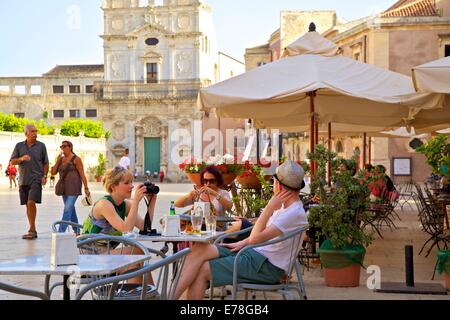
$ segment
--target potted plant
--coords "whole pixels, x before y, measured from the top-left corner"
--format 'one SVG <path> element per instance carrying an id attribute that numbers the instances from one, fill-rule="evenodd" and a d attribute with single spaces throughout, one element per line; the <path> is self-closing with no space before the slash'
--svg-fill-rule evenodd
<path id="1" fill-rule="evenodd" d="M 224 180 L 224 186 L 231 184 L 236 177 L 241 174 L 243 170 L 243 166 L 235 163 L 235 158 L 230 155 L 221 156 L 220 155 L 208 158 L 206 161 L 198 161 L 194 158 L 191 158 L 185 161 L 179 166 L 180 170 L 184 171 L 189 179 L 198 186 L 200 187 L 201 185 L 200 173 L 204 170 L 203 169 L 209 166 L 214 166 L 218 168 L 221 172 L 223 176 Z"/>
<path id="2" fill-rule="evenodd" d="M 248 186 L 240 189 L 239 195 L 233 197 L 233 200 L 235 207 L 240 209 L 242 216 L 249 218 L 257 218 L 273 196 L 273 188 L 270 182 L 271 175 L 266 175 L 263 169 L 257 165 L 253 165 L 251 169 L 252 170 L 252 180 L 242 180 L 243 173 L 240 177 L 242 179 L 236 178 L 239 182 L 243 181 L 248 183 L 252 183 L 251 187 Z M 256 183 L 253 179 L 257 179 L 257 184 L 259 187 L 255 189 Z M 245 170 L 245 164 L 244 166 L 244 172 Z M 248 164 L 246 168 L 249 168 Z"/>
<path id="3" fill-rule="evenodd" d="M 431 140 L 416 149 L 416 152 L 420 153 L 426 156 L 427 160 L 427 164 L 431 167 L 433 174 L 440 176 L 445 178 L 443 182 L 443 186 L 447 186 L 450 179 L 450 143 L 446 140 L 448 140 L 446 135 L 441 134 L 435 137 Z"/>
<path id="4" fill-rule="evenodd" d="M 445 273 L 445 278 L 446 288 L 449 292 L 450 290 L 450 250 L 439 250 L 437 253 L 438 258 L 437 269 L 440 274 Z"/>
<path id="5" fill-rule="evenodd" d="M 370 205 L 370 191 L 365 173 L 361 171 L 357 177 L 352 176 L 350 171 L 340 172 L 336 170 L 337 166 L 335 153 L 329 153 L 325 147 L 319 145 L 314 153 L 307 156 L 318 163 L 317 177 L 312 181 L 312 193 L 319 195 L 320 201 L 319 205 L 309 210 L 308 219 L 310 227 L 316 228 L 317 234 L 325 239 L 318 250 L 321 263 L 324 268 L 325 281 L 327 286 L 338 287 L 355 287 L 360 285 L 360 269 L 363 264 L 366 248 L 372 241 L 373 237 L 360 227 L 360 222 L 368 218 L 366 211 Z M 326 162 L 332 160 L 332 178 L 339 186 L 327 193 L 326 174 Z"/>
<path id="6" fill-rule="evenodd" d="M 106 170 L 106 165 L 108 161 L 106 159 L 102 153 L 99 153 L 98 158 L 98 165 L 94 168 L 96 168 L 95 178 L 97 182 L 101 182 L 101 181 Z"/>

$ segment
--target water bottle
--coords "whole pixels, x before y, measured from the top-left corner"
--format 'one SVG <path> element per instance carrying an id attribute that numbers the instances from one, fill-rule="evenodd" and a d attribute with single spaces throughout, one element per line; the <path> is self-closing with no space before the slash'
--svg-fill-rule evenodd
<path id="1" fill-rule="evenodd" d="M 176 215 L 175 206 L 175 202 L 173 201 L 171 201 L 170 211 L 169 215 L 174 216 L 172 215 Z"/>

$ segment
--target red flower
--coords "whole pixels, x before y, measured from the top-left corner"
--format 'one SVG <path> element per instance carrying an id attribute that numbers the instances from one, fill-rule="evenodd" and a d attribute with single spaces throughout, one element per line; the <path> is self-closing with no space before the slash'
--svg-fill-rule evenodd
<path id="1" fill-rule="evenodd" d="M 223 164 L 218 166 L 217 165 L 217 169 L 223 173 L 221 174 L 227 174 L 228 172 L 228 166 L 225 164 Z"/>
<path id="2" fill-rule="evenodd" d="M 186 164 L 185 163 L 181 163 L 179 166 L 179 167 L 181 170 L 185 170 Z"/>

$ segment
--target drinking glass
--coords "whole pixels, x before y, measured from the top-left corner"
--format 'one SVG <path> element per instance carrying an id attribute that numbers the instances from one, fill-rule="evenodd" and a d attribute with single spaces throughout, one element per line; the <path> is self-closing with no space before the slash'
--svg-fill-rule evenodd
<path id="1" fill-rule="evenodd" d="M 203 212 L 202 208 L 198 207 L 194 211 L 191 217 L 191 221 L 194 235 L 195 234 L 201 234 L 202 222 L 203 216 Z"/>
<path id="2" fill-rule="evenodd" d="M 214 215 L 210 215 L 205 217 L 206 231 L 211 234 L 214 235 L 215 235 L 216 231 L 217 221 L 217 217 Z"/>

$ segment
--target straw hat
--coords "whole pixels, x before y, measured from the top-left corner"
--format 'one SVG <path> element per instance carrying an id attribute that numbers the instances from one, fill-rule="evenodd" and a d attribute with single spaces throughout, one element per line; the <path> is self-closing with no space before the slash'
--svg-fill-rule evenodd
<path id="1" fill-rule="evenodd" d="M 294 190 L 301 190 L 304 176 L 304 170 L 300 165 L 293 161 L 290 160 L 285 162 L 276 169 L 276 173 L 274 176 L 281 184 Z"/>

